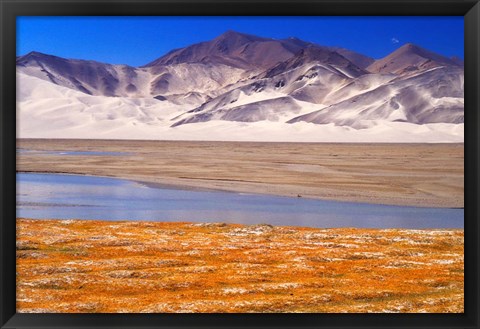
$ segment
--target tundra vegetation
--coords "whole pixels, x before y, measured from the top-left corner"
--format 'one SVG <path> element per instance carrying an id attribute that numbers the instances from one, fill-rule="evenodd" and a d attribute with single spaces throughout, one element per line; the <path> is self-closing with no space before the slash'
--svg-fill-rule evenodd
<path id="1" fill-rule="evenodd" d="M 19 218 L 17 224 L 17 312 L 105 313 L 154 312 L 346 312 L 464 312 L 464 230 L 360 229 L 350 228 L 326 229 L 295 227 L 275 227 L 268 225 L 242 225 L 219 223 L 112 222 L 85 220 L 38 220 Z"/>

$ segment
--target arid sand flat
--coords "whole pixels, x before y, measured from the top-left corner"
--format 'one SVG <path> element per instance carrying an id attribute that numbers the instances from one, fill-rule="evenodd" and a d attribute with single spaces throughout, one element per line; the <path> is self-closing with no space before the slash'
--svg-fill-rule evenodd
<path id="1" fill-rule="evenodd" d="M 16 146 L 25 150 L 123 152 L 123 155 L 73 155 L 54 153 L 21 152 L 17 154 L 17 171 L 36 172 L 71 173 L 118 177 L 153 183 L 182 186 L 187 188 L 200 187 L 232 191 L 306 197 L 324 199 L 373 203 L 437 207 L 464 207 L 464 144 L 362 144 L 227 142 L 96 140 L 19 139 Z"/>
<path id="2" fill-rule="evenodd" d="M 287 227 L 274 227 L 267 225 L 244 225 L 141 222 L 113 222 L 81 220 L 41 220 L 17 219 L 17 312 L 234 312 L 441 312 L 464 312 L 464 230 L 326 229 Z"/>

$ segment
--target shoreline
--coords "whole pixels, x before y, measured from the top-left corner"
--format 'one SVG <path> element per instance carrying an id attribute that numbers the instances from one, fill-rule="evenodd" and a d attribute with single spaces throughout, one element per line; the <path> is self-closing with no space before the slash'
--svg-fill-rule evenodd
<path id="1" fill-rule="evenodd" d="M 383 203 L 377 202 L 358 201 L 358 198 L 346 199 L 338 199 L 332 198 L 330 199 L 318 197 L 301 196 L 299 195 L 295 196 L 286 194 L 278 194 L 254 192 L 249 192 L 233 189 L 226 189 L 198 186 L 186 185 L 171 183 L 162 183 L 155 181 L 133 179 L 125 177 L 115 176 L 96 175 L 92 174 L 68 172 L 30 171 L 17 171 L 17 174 L 21 173 L 30 174 L 73 175 L 93 177 L 117 179 L 137 183 L 145 186 L 149 188 L 169 189 L 176 190 L 195 191 L 216 192 L 231 193 L 267 196 L 271 196 L 291 198 L 300 198 L 323 201 L 330 201 L 342 203 L 350 203 L 367 204 L 404 207 L 421 208 L 446 209 L 464 209 L 464 207 L 447 207 L 427 205 L 405 205 L 400 203 L 398 204 Z"/>
<path id="2" fill-rule="evenodd" d="M 59 222 L 79 222 L 83 221 L 105 225 L 112 225 L 116 224 L 123 225 L 133 224 L 158 225 L 165 225 L 169 226 L 184 225 L 195 227 L 223 227 L 230 226 L 234 227 L 251 228 L 263 227 L 264 228 L 275 228 L 284 230 L 315 231 L 334 231 L 349 230 L 361 232 L 362 231 L 387 232 L 423 232 L 427 233 L 436 232 L 452 232 L 463 233 L 465 229 L 463 228 L 450 227 L 440 228 L 419 228 L 397 227 L 381 228 L 383 227 L 362 227 L 350 226 L 328 227 L 299 226 L 293 225 L 280 225 L 265 223 L 248 224 L 223 221 L 200 222 L 190 221 L 167 221 L 139 220 L 122 219 L 116 220 L 109 220 L 96 218 L 92 219 L 70 218 L 66 219 L 58 218 L 40 218 L 18 217 L 15 220 L 26 221 Z"/>
<path id="3" fill-rule="evenodd" d="M 439 232 L 443 231 L 448 232 L 464 232 L 464 228 L 404 228 L 400 227 L 396 228 L 359 227 L 350 226 L 338 227 L 316 227 L 306 226 L 284 225 L 275 225 L 267 223 L 246 224 L 220 221 L 205 222 L 183 221 L 165 221 L 143 220 L 134 220 L 126 219 L 116 220 L 94 219 L 86 219 L 72 218 L 68 219 L 52 218 L 38 218 L 16 217 L 16 221 L 27 221 L 60 222 L 80 222 L 85 221 L 102 224 L 103 225 L 124 224 L 128 225 L 129 224 L 162 225 L 173 226 L 178 225 L 182 226 L 205 227 L 224 227 L 229 226 L 247 228 L 276 228 L 284 230 L 315 231 L 334 231 L 349 230 L 361 232 L 362 231 L 377 231 L 392 232 L 396 231 L 433 232 Z"/>
<path id="4" fill-rule="evenodd" d="M 44 168 L 51 168 L 48 172 L 120 178 L 147 184 L 157 184 L 185 189 L 203 189 L 242 193 L 258 194 L 326 200 L 404 206 L 447 208 L 464 208 L 463 185 L 463 144 L 353 144 L 229 142 L 196 142 L 71 140 L 17 140 L 17 147 L 35 150 L 122 152 L 127 155 L 105 156 L 51 155 L 17 153 L 17 172 L 45 172 Z"/>

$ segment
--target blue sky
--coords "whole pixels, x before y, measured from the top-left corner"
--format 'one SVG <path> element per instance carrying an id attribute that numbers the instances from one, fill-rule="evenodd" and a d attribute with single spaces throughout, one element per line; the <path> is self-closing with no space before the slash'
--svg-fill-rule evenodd
<path id="1" fill-rule="evenodd" d="M 340 46 L 376 58 L 384 57 L 405 43 L 410 42 L 443 55 L 464 57 L 464 27 L 463 16 L 401 17 L 321 17 L 317 16 L 305 17 L 204 17 L 175 17 L 171 16 L 147 17 L 46 17 L 24 16 L 17 18 L 17 56 L 23 55 L 31 51 L 36 51 L 67 58 L 86 59 L 115 64 L 126 64 L 134 66 L 141 66 L 163 55 L 172 49 L 184 47 L 194 43 L 210 40 L 228 30 L 234 30 L 240 32 L 278 39 L 294 36 L 306 41 L 328 46 Z"/>

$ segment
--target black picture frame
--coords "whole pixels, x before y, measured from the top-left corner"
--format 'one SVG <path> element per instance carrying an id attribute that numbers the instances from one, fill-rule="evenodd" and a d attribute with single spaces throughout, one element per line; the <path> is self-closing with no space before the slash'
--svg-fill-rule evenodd
<path id="1" fill-rule="evenodd" d="M 0 328 L 201 328 L 262 328 L 266 327 L 289 328 L 303 328 L 307 327 L 332 328 L 479 328 L 479 274 L 478 270 L 480 243 L 478 202 L 479 171 L 480 83 L 479 59 L 480 55 L 480 5 L 477 0 L 324 0 L 257 0 L 104 0 L 0 0 L 1 45 L 0 52 L 0 97 L 1 101 L 0 118 L 1 131 L 0 192 L 0 208 L 2 212 L 0 227 Z M 374 16 L 402 15 L 417 16 L 455 15 L 464 16 L 465 28 L 465 257 L 465 313 L 459 314 L 187 314 L 16 314 L 15 302 L 16 257 L 15 253 L 16 183 L 16 164 L 15 160 L 16 130 L 15 98 L 16 16 L 107 16 L 202 15 L 206 16 L 225 15 L 244 16 L 267 15 L 289 16 L 304 15 L 359 15 Z"/>

